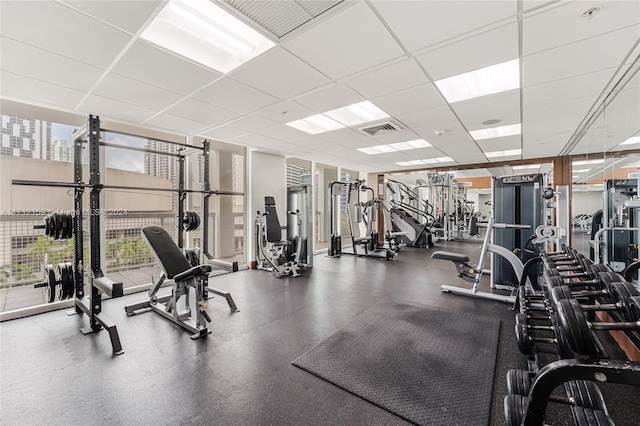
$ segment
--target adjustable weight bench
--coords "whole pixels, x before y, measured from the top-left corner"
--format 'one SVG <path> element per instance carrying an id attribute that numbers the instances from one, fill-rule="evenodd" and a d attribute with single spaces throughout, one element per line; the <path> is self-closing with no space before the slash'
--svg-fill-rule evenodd
<path id="1" fill-rule="evenodd" d="M 209 292 L 225 297 L 232 312 L 237 312 L 238 310 L 230 294 L 208 287 L 208 275 L 212 269 L 211 265 L 202 265 L 192 266 L 166 230 L 159 226 L 151 225 L 141 228 L 141 234 L 161 268 L 162 273 L 156 283 L 154 283 L 149 291 L 149 299 L 132 305 L 125 306 L 126 313 L 130 316 L 136 314 L 139 310 L 148 308 L 191 332 L 191 338 L 196 339 L 207 335 L 212 332 L 207 327 L 207 322 L 211 322 L 211 319 L 205 310 L 208 306 L 207 300 Z M 158 298 L 157 293 L 167 279 L 173 281 L 171 294 Z M 190 290 L 193 286 L 195 294 L 195 319 L 191 319 L 192 307 L 190 301 Z M 178 303 L 184 295 L 184 303 L 181 310 Z"/>

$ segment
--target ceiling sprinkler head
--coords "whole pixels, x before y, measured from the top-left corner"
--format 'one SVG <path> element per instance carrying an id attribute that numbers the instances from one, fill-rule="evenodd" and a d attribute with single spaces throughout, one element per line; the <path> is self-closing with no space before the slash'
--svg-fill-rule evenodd
<path id="1" fill-rule="evenodd" d="M 448 130 L 435 130 L 434 133 L 436 136 L 440 136 L 444 135 L 447 131 Z"/>
<path id="2" fill-rule="evenodd" d="M 601 8 L 601 6 L 597 6 L 592 8 L 584 10 L 580 15 L 582 17 L 587 19 L 591 19 L 593 18 L 595 14 L 599 12 Z"/>

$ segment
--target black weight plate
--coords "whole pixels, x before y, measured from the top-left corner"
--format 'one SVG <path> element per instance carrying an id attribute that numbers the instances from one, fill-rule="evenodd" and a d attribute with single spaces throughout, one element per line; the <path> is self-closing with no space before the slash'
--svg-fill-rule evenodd
<path id="1" fill-rule="evenodd" d="M 611 284 L 615 282 L 625 282 L 624 277 L 617 273 L 613 272 L 600 272 L 598 275 L 598 279 L 601 283 L 601 287 L 607 289 L 611 293 Z"/>
<path id="2" fill-rule="evenodd" d="M 567 340 L 568 344 L 574 352 L 582 353 L 582 346 L 580 342 L 582 338 L 580 331 L 576 323 L 574 314 L 568 312 L 571 308 L 568 300 L 560 300 L 556 306 L 556 317 L 558 324 L 558 326 Z"/>
<path id="3" fill-rule="evenodd" d="M 504 406 L 505 422 L 506 426 L 519 426 L 524 418 L 528 408 L 529 398 L 526 396 L 514 394 L 509 394 L 505 396 L 503 408 Z"/>
<path id="4" fill-rule="evenodd" d="M 46 288 L 47 302 L 52 303 L 55 299 L 55 295 L 56 277 L 55 270 L 52 265 L 46 265 L 44 272 L 44 279 L 47 284 Z"/>
<path id="5" fill-rule="evenodd" d="M 564 331 L 554 322 L 554 332 L 556 340 L 557 352 L 558 356 L 562 359 L 572 359 L 576 357 L 573 350 Z"/>
<path id="6" fill-rule="evenodd" d="M 598 263 L 592 263 L 590 267 L 591 271 L 592 271 L 597 274 L 597 273 L 604 272 L 612 272 L 610 268 L 606 265 Z"/>
<path id="7" fill-rule="evenodd" d="M 529 338 L 526 328 L 524 324 L 515 324 L 515 330 L 516 340 L 518 348 L 522 354 L 529 355 L 533 355 L 534 351 L 532 342 Z"/>
<path id="8" fill-rule="evenodd" d="M 56 213 L 54 213 L 55 223 L 55 235 L 54 239 L 58 240 L 61 238 L 62 232 L 62 218 L 60 214 Z"/>
<path id="9" fill-rule="evenodd" d="M 199 215 L 195 212 L 194 211 L 194 216 L 196 220 L 196 225 L 195 229 L 198 229 L 200 227 L 201 223 L 201 219 Z"/>
<path id="10" fill-rule="evenodd" d="M 629 305 L 630 320 L 633 321 L 640 321 L 640 296 L 634 296 L 628 299 L 630 300 L 628 301 Z"/>
<path id="11" fill-rule="evenodd" d="M 68 281 L 67 268 L 67 267 L 65 263 L 60 263 L 62 264 L 58 264 L 58 269 L 59 273 L 60 281 L 59 300 L 63 300 L 67 299 L 66 294 L 68 286 L 67 279 Z"/>
<path id="12" fill-rule="evenodd" d="M 50 219 L 51 221 L 50 215 L 46 215 L 44 219 L 45 225 L 45 236 L 49 237 L 50 235 Z"/>
<path id="13" fill-rule="evenodd" d="M 565 382 L 565 389 L 568 396 L 574 399 L 576 405 L 585 408 L 597 410 L 601 410 L 606 414 L 608 414 L 605 402 L 601 392 L 597 385 L 593 382 L 584 380 L 573 380 Z"/>
<path id="14" fill-rule="evenodd" d="M 551 289 L 550 296 L 551 302 L 552 300 L 553 305 L 557 305 L 560 300 L 568 299 L 572 299 L 573 295 L 569 286 L 563 285 L 562 286 L 558 286 Z"/>
<path id="15" fill-rule="evenodd" d="M 634 315 L 633 312 L 631 312 L 629 304 L 629 298 L 636 296 L 640 296 L 640 294 L 637 289 L 633 284 L 624 282 L 610 284 L 612 288 L 611 291 L 613 300 L 621 305 L 621 314 L 629 321 L 631 321 Z"/>
<path id="16" fill-rule="evenodd" d="M 530 372 L 522 370 L 510 369 L 507 373 L 506 379 L 507 389 L 507 393 L 511 394 L 522 395 L 528 395 L 531 385 Z"/>
<path id="17" fill-rule="evenodd" d="M 70 214 L 67 218 L 68 224 L 69 233 L 68 238 L 72 238 L 74 234 L 74 216 Z"/>
<path id="18" fill-rule="evenodd" d="M 69 298 L 74 297 L 75 289 L 75 274 L 73 269 L 73 265 L 70 261 L 66 263 L 68 275 L 68 284 L 69 286 L 67 292 L 67 298 Z"/>
<path id="19" fill-rule="evenodd" d="M 523 313 L 517 313 L 515 316 L 515 323 L 518 324 L 527 324 L 526 315 Z"/>
<path id="20" fill-rule="evenodd" d="M 559 286 L 565 285 L 564 281 L 561 277 L 557 276 L 551 276 L 547 281 L 547 287 L 550 289 Z"/>
<path id="21" fill-rule="evenodd" d="M 576 299 L 567 300 L 570 304 L 572 313 L 575 317 L 578 328 L 582 337 L 581 343 L 583 352 L 578 352 L 582 354 L 590 356 L 599 355 L 598 347 L 596 344 L 587 319 L 579 303 Z"/>

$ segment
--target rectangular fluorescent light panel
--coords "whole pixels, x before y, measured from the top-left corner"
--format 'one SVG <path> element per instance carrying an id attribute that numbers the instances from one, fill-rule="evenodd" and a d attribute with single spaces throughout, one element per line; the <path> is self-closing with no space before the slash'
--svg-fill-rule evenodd
<path id="1" fill-rule="evenodd" d="M 316 134 L 338 129 L 340 128 L 344 128 L 345 126 L 329 118 L 322 114 L 318 114 L 316 115 L 297 120 L 292 122 L 286 123 L 286 125 L 296 128 L 310 134 Z"/>
<path id="2" fill-rule="evenodd" d="M 621 145 L 627 145 L 636 144 L 640 144 L 640 136 L 635 136 L 629 138 L 620 144 Z"/>
<path id="3" fill-rule="evenodd" d="M 435 83 L 449 103 L 457 102 L 506 91 L 519 88 L 520 73 L 519 70 L 519 58 L 506 62 L 450 77 L 436 81 Z"/>
<path id="4" fill-rule="evenodd" d="M 433 146 L 423 139 L 419 139 L 415 140 L 408 141 L 391 144 L 388 145 L 399 151 L 415 149 L 429 147 Z"/>
<path id="5" fill-rule="evenodd" d="M 347 126 L 352 126 L 389 117 L 390 116 L 369 101 L 365 101 L 350 105 L 329 111 L 323 114 Z"/>
<path id="6" fill-rule="evenodd" d="M 575 161 L 571 164 L 574 166 L 585 165 L 595 164 L 599 164 L 604 163 L 604 159 L 596 159 L 592 160 L 585 160 Z"/>
<path id="7" fill-rule="evenodd" d="M 580 169 L 578 170 L 572 170 L 574 174 L 575 173 L 581 173 L 588 172 L 592 169 Z"/>
<path id="8" fill-rule="evenodd" d="M 420 165 L 425 164 L 423 160 L 412 160 L 410 161 L 400 162 L 396 162 L 397 165 L 403 166 L 407 166 Z"/>
<path id="9" fill-rule="evenodd" d="M 436 158 L 424 159 L 422 160 L 423 162 L 428 164 L 439 163 L 450 162 L 454 161 L 452 158 L 448 157 L 438 157 L 440 158 Z"/>
<path id="10" fill-rule="evenodd" d="M 479 140 L 495 138 L 521 134 L 521 124 L 516 124 L 514 125 L 510 125 L 478 130 L 472 131 L 469 132 L 473 139 L 477 141 Z"/>
<path id="11" fill-rule="evenodd" d="M 247 61 L 275 46 L 273 42 L 220 7 L 210 0 L 170 0 L 139 37 L 220 72 L 227 73 Z"/>
<path id="12" fill-rule="evenodd" d="M 397 151 L 396 150 L 388 145 L 377 145 L 379 146 L 375 146 L 363 148 L 358 148 L 358 150 L 364 153 L 372 155 L 391 152 Z"/>
<path id="13" fill-rule="evenodd" d="M 522 165 L 512 166 L 512 169 L 516 170 L 529 169 L 539 168 L 542 165 L 540 164 L 532 164 L 530 165 Z"/>
<path id="14" fill-rule="evenodd" d="M 513 150 L 508 150 L 500 151 L 488 152 L 484 154 L 488 158 L 504 157 L 508 156 L 512 156 L 521 155 L 521 149 L 517 149 Z"/>

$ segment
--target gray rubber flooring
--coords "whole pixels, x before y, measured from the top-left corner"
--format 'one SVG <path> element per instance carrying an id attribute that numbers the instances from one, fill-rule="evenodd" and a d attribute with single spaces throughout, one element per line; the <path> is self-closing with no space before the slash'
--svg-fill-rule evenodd
<path id="1" fill-rule="evenodd" d="M 114 358 L 107 332 L 83 336 L 78 329 L 87 325 L 87 317 L 67 316 L 63 310 L 0 323 L 0 425 L 173 425 L 178 424 L 229 425 L 382 425 L 408 424 L 404 420 L 323 380 L 293 366 L 291 362 L 346 326 L 367 309 L 389 297 L 501 320 L 497 365 L 492 394 L 490 425 L 503 425 L 502 402 L 505 392 L 505 373 L 510 368 L 525 368 L 525 359 L 517 350 L 513 334 L 514 317 L 507 304 L 441 293 L 440 284 L 469 285 L 456 277 L 452 262 L 430 260 L 431 249 L 405 249 L 392 261 L 344 256 L 338 259 L 330 259 L 321 254 L 315 257 L 315 266 L 300 277 L 278 279 L 263 271 L 244 271 L 212 279 L 209 285 L 231 292 L 241 312 L 232 314 L 221 297 L 210 301 L 208 311 L 214 322 L 210 326 L 213 331 L 206 339 L 192 341 L 187 332 L 152 312 L 127 317 L 122 307 L 145 298 L 143 293 L 103 302 L 103 312 L 116 323 L 125 353 Z M 640 394 L 637 388 L 602 387 L 611 414 L 617 425 L 638 424 Z M 435 249 L 466 252 L 476 260 L 480 243 L 439 243 Z"/>

